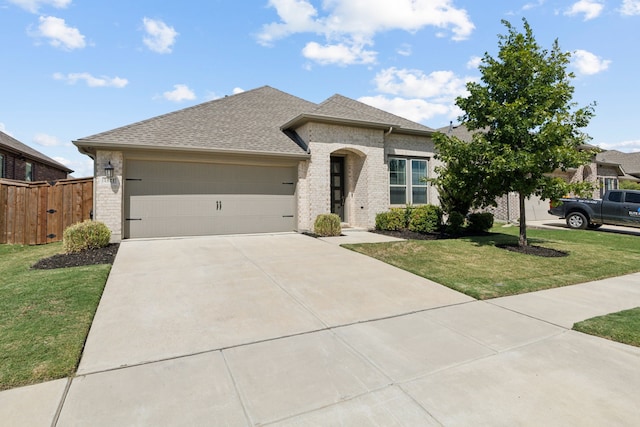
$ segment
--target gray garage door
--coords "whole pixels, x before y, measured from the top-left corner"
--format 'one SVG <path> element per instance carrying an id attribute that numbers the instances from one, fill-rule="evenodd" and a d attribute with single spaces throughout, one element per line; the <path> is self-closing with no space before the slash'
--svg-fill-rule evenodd
<path id="1" fill-rule="evenodd" d="M 295 212 L 296 208 L 294 192 L 297 176 L 296 167 L 281 167 L 174 162 L 141 161 L 129 160 L 126 165 L 125 194 L 125 237 L 132 238 L 183 236 L 291 231 L 296 228 Z"/>

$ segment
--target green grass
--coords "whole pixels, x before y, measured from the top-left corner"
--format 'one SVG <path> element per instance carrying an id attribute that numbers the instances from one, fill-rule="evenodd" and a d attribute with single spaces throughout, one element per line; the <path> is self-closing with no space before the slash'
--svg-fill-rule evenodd
<path id="1" fill-rule="evenodd" d="M 69 376 L 75 372 L 87 334 L 109 273 L 111 265 L 100 265 L 49 270 L 31 270 L 30 266 L 39 260 L 61 252 L 62 243 L 40 246 L 0 245 L 0 390 Z"/>
<path id="2" fill-rule="evenodd" d="M 593 318 L 574 324 L 573 329 L 577 331 L 631 345 L 640 347 L 640 307 L 623 311 Z"/>
<path id="3" fill-rule="evenodd" d="M 570 256 L 559 258 L 547 258 L 510 252 L 495 246 L 506 243 L 517 244 L 518 227 L 495 227 L 491 235 L 458 239 L 427 241 L 414 240 L 403 242 L 351 245 L 344 246 L 356 251 L 365 254 L 439 283 L 478 299 L 485 299 L 586 282 L 640 271 L 640 237 L 587 230 L 528 230 L 529 244 L 568 252 Z"/>

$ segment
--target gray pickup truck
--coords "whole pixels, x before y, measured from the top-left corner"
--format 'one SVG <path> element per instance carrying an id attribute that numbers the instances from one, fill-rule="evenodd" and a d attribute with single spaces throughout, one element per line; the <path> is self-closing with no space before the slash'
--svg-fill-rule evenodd
<path id="1" fill-rule="evenodd" d="M 558 216 L 565 219 L 568 226 L 574 229 L 596 228 L 605 224 L 640 228 L 640 191 L 634 190 L 609 190 L 604 195 L 603 199 L 563 198 L 548 211 L 552 215 Z"/>

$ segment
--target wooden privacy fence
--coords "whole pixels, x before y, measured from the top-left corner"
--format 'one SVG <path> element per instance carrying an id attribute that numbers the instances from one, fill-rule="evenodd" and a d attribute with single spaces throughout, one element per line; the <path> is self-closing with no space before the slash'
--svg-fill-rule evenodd
<path id="1" fill-rule="evenodd" d="M 82 178 L 78 179 L 68 179 L 50 183 L 46 182 L 36 182 L 30 183 L 5 180 L 0 180 L 0 243 L 33 245 L 61 241 L 63 237 L 63 231 L 67 226 L 86 219 L 90 219 L 93 203 L 93 178 Z"/>

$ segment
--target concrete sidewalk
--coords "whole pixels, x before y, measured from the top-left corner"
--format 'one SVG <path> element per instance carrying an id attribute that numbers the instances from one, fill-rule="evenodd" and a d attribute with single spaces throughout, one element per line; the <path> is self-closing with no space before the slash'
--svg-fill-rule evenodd
<path id="1" fill-rule="evenodd" d="M 554 230 L 563 229 L 568 231 L 572 231 L 566 224 L 565 220 L 557 218 L 556 219 L 527 221 L 527 226 L 531 228 L 549 229 Z M 640 228 L 606 225 L 604 225 L 599 228 L 594 230 L 588 230 L 595 233 L 613 233 L 631 235 L 640 236 Z"/>
<path id="2" fill-rule="evenodd" d="M 213 425 L 374 425 L 461 425 L 637 425 L 637 392 L 640 388 L 640 349 L 570 331 L 572 323 L 600 314 L 640 306 L 640 274 L 487 301 L 477 301 L 429 281 L 342 248 L 333 243 L 294 234 L 123 242 L 110 276 L 76 377 L 0 392 L 0 420 L 9 420 L 12 426 Z M 360 231 L 362 242 L 377 238 Z M 355 231 L 341 240 L 353 243 Z"/>

